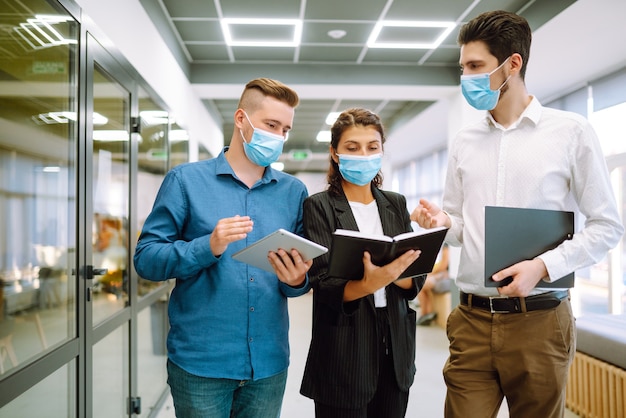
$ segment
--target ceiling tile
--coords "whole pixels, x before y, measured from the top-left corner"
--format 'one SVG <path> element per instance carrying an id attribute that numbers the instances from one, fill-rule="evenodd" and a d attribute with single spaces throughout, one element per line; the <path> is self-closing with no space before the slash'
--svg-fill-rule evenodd
<path id="1" fill-rule="evenodd" d="M 187 44 L 186 47 L 188 51 L 191 56 L 193 61 L 199 62 L 216 61 L 226 61 L 229 59 L 228 52 L 226 47 L 217 47 L 213 45 L 199 44 Z"/>
<path id="2" fill-rule="evenodd" d="M 273 47 L 269 48 L 259 47 L 232 47 L 233 54 L 236 60 L 241 61 L 251 61 L 251 60 L 268 62 L 271 61 L 280 61 L 293 62 L 295 52 L 295 48 L 289 47 Z"/>
<path id="3" fill-rule="evenodd" d="M 215 0 L 220 4 L 223 17 L 230 18 L 298 18 L 300 15 L 300 9 L 301 5 L 299 0 L 272 0 L 270 5 L 264 1 L 236 0 Z"/>
<path id="4" fill-rule="evenodd" d="M 363 45 L 367 40 L 376 23 L 372 22 L 359 23 L 343 21 L 322 22 L 314 21 L 305 21 L 303 27 L 302 40 L 303 44 L 344 45 L 356 44 Z M 334 30 L 342 30 L 346 32 L 345 36 L 338 39 L 331 38 L 328 33 Z"/>
<path id="5" fill-rule="evenodd" d="M 419 49 L 387 49 L 369 48 L 366 53 L 363 59 L 363 63 L 387 63 L 385 64 L 399 63 L 407 65 L 417 65 L 418 61 L 423 57 L 427 50 Z"/>
<path id="6" fill-rule="evenodd" d="M 360 0 L 357 2 L 333 0 L 310 0 L 306 2 L 306 18 L 318 20 L 337 20 L 360 21 L 377 21 L 384 8 L 386 1 L 376 0 Z"/>
<path id="7" fill-rule="evenodd" d="M 193 21 L 181 20 L 174 20 L 174 24 L 181 38 L 186 42 L 217 42 L 222 43 L 224 40 L 219 22 L 216 20 L 197 20 Z"/>
<path id="8" fill-rule="evenodd" d="M 432 65 L 441 65 L 450 66 L 450 65 L 458 67 L 458 63 L 460 51 L 460 47 L 455 47 L 451 48 L 439 48 L 431 53 L 426 63 Z"/>
<path id="9" fill-rule="evenodd" d="M 300 47 L 299 62 L 303 63 L 306 62 L 348 62 L 352 63 L 356 62 L 363 49 L 363 46 L 354 46 L 350 47 L 342 46 L 304 46 Z"/>
<path id="10" fill-rule="evenodd" d="M 169 0 L 162 0 L 162 1 L 170 16 L 174 18 L 178 17 L 197 18 L 216 18 L 217 14 L 213 1 L 191 1 Z"/>

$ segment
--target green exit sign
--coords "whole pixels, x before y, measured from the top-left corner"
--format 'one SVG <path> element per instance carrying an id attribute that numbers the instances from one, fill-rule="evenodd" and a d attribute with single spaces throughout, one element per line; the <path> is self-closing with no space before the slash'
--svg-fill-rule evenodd
<path id="1" fill-rule="evenodd" d="M 152 148 L 154 149 L 149 149 L 146 153 L 146 158 L 147 160 L 156 161 L 166 161 L 168 156 L 168 152 L 166 149 L 162 149 Z"/>
<path id="2" fill-rule="evenodd" d="M 65 62 L 47 61 L 34 61 L 32 64 L 32 74 L 66 74 L 67 70 Z"/>
<path id="3" fill-rule="evenodd" d="M 302 161 L 309 160 L 312 156 L 312 154 L 310 150 L 291 150 L 289 153 L 290 158 L 295 161 Z"/>

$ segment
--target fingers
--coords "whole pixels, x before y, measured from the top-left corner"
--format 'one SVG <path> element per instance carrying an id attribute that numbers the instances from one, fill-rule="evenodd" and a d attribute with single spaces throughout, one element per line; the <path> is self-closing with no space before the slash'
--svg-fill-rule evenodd
<path id="1" fill-rule="evenodd" d="M 421 227 L 421 224 L 425 221 L 426 217 L 430 216 L 429 211 L 425 205 L 419 204 L 413 211 L 410 216 L 411 220 L 418 223 Z"/>
<path id="2" fill-rule="evenodd" d="M 268 259 L 279 279 L 281 281 L 291 286 L 297 286 L 302 284 L 306 278 L 306 274 L 312 265 L 313 261 L 309 260 L 305 262 L 300 254 L 297 250 L 293 249 L 290 252 L 280 249 L 276 252 L 268 252 Z"/>
<path id="3" fill-rule="evenodd" d="M 493 275 L 492 278 L 494 281 L 499 282 L 503 280 L 508 277 L 512 277 L 515 273 L 514 269 L 511 267 L 509 267 L 502 270 L 501 270 Z"/>
<path id="4" fill-rule="evenodd" d="M 220 219 L 216 225 L 212 234 L 216 236 L 217 239 L 227 239 L 231 242 L 236 240 L 245 238 L 248 232 L 252 231 L 253 223 L 249 216 L 240 216 L 238 215 L 234 217 Z"/>
<path id="5" fill-rule="evenodd" d="M 419 204 L 412 212 L 410 216 L 411 220 L 417 223 L 424 228 L 430 228 L 438 226 L 438 221 L 436 217 L 441 211 L 439 207 L 431 203 L 424 199 L 421 199 Z"/>
<path id="6" fill-rule="evenodd" d="M 396 278 L 403 272 L 415 261 L 420 257 L 421 251 L 419 250 L 409 250 L 392 262 L 390 265 L 394 265 L 394 269 L 398 272 Z"/>
<path id="7" fill-rule="evenodd" d="M 237 215 L 233 217 L 220 219 L 216 225 L 210 237 L 210 244 L 213 254 L 217 256 L 222 254 L 230 243 L 246 238 L 247 234 L 252 231 L 253 223 L 249 216 L 241 216 Z"/>
<path id="8" fill-rule="evenodd" d="M 410 217 L 411 221 L 415 222 L 419 224 L 421 222 L 419 221 L 423 207 L 420 205 L 419 205 L 411 212 Z"/>
<path id="9" fill-rule="evenodd" d="M 499 294 L 512 297 L 525 297 L 529 295 L 532 290 L 537 284 L 547 273 L 542 261 L 532 260 L 525 260 L 504 269 L 491 276 L 494 281 L 499 282 L 511 276 L 513 279 L 509 285 L 498 287 Z"/>
<path id="10" fill-rule="evenodd" d="M 399 276 L 420 256 L 421 252 L 420 250 L 409 250 L 390 263 L 381 267 L 374 265 L 371 261 L 371 256 L 368 252 L 364 252 L 363 260 L 364 266 L 364 281 L 369 282 L 368 286 L 375 290 L 383 287 L 398 279 Z"/>

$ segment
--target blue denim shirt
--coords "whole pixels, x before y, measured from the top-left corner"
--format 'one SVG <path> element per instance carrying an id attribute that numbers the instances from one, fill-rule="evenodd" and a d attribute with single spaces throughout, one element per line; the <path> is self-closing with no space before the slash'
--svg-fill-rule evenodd
<path id="1" fill-rule="evenodd" d="M 284 371 L 289 365 L 288 329 L 289 325 L 287 297 L 300 296 L 310 290 L 308 278 L 302 288 L 293 288 L 279 281 L 276 275 L 234 260 L 231 255 L 279 228 L 303 235 L 302 204 L 308 194 L 305 185 L 294 177 L 268 167 L 261 179 L 250 189 L 237 178 L 225 157 L 226 148 L 216 159 L 178 165 L 167 174 L 161 186 L 152 210 L 144 224 L 134 256 L 135 268 L 139 275 L 148 280 L 159 281 L 176 278 L 168 309 L 171 326 L 167 342 L 169 360 L 193 375 L 206 377 L 245 380 L 266 378 Z M 253 229 L 244 240 L 231 243 L 219 258 L 211 253 L 209 239 L 218 220 L 236 215 L 249 215 L 254 222 Z"/>

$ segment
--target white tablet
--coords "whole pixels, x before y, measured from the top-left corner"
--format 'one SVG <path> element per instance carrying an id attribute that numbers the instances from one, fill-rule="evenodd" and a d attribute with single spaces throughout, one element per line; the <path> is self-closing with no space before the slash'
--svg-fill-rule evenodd
<path id="1" fill-rule="evenodd" d="M 327 252 L 327 248 L 283 229 L 279 229 L 232 255 L 233 259 L 246 263 L 253 266 L 271 272 L 275 272 L 268 260 L 268 253 L 271 251 L 275 252 L 280 248 L 288 252 L 293 248 L 299 251 L 305 262 Z"/>

